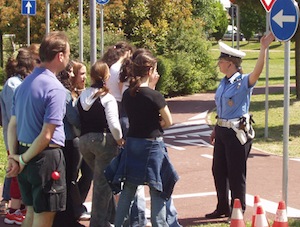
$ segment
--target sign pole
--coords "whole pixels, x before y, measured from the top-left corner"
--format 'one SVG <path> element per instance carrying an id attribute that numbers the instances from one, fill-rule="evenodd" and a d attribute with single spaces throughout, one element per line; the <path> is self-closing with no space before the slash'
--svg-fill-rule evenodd
<path id="1" fill-rule="evenodd" d="M 285 42 L 285 53 L 284 72 L 285 70 L 284 77 L 284 113 L 283 134 L 283 172 L 282 193 L 282 198 L 285 202 L 287 206 L 288 200 L 287 202 L 288 196 L 287 197 L 288 179 L 288 155 L 289 133 L 289 110 L 290 100 L 289 102 L 290 94 L 290 41 L 286 41 L 288 42 Z"/>
<path id="2" fill-rule="evenodd" d="M 27 15 L 27 46 L 30 46 L 30 17 L 31 16 Z"/>
<path id="3" fill-rule="evenodd" d="M 82 63 L 83 61 L 83 0 L 79 0 L 79 59 Z"/>
<path id="4" fill-rule="evenodd" d="M 269 48 L 268 46 L 266 53 L 266 73 L 265 84 L 266 82 L 265 91 L 265 128 L 264 132 L 265 134 L 265 138 L 268 138 L 268 117 L 269 103 L 268 99 L 269 101 Z M 266 12 L 266 33 L 269 33 L 270 30 L 269 25 L 269 19 L 268 21 L 269 16 L 269 12 Z"/>
<path id="5" fill-rule="evenodd" d="M 232 4 L 231 9 L 231 14 L 232 28 L 232 48 L 234 48 L 234 26 L 235 28 L 234 19 L 234 6 L 235 8 L 234 4 Z"/>
<path id="6" fill-rule="evenodd" d="M 108 0 L 96 0 L 97 3 L 100 4 L 100 31 L 101 39 L 100 37 L 101 41 L 101 56 L 103 56 L 104 50 L 104 21 L 103 23 L 104 19 L 104 5 L 108 3 L 110 1 Z"/>
<path id="7" fill-rule="evenodd" d="M 96 33 L 97 29 L 96 22 L 96 4 L 95 0 L 90 0 L 90 20 L 90 41 L 91 45 L 90 52 L 90 59 L 91 65 L 95 63 L 97 58 L 97 48 Z"/>
<path id="8" fill-rule="evenodd" d="M 46 33 L 47 35 L 50 31 L 50 5 L 49 0 L 46 0 L 46 13 L 45 17 L 46 29 Z"/>
<path id="9" fill-rule="evenodd" d="M 104 7 L 102 3 L 100 6 L 100 26 L 101 42 L 101 56 L 103 56 L 104 50 L 104 21 L 103 23 L 104 18 L 103 14 L 104 12 Z"/>

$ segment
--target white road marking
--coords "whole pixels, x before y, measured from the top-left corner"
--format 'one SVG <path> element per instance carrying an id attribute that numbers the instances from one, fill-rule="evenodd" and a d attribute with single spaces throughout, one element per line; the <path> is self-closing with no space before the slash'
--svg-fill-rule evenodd
<path id="1" fill-rule="evenodd" d="M 208 111 L 209 110 L 206 111 L 201 113 L 189 119 L 190 120 L 201 119 L 206 118 Z"/>
<path id="2" fill-rule="evenodd" d="M 165 143 L 165 146 L 171 148 L 175 149 L 176 150 L 182 150 L 180 151 L 187 150 L 185 148 L 176 146 L 169 144 Z"/>
<path id="3" fill-rule="evenodd" d="M 166 135 L 174 133 L 178 133 L 183 132 L 195 130 L 205 129 L 209 127 L 208 125 L 197 125 L 195 126 L 186 127 L 178 128 L 171 128 L 167 130 L 165 130 L 164 135 Z"/>
<path id="4" fill-rule="evenodd" d="M 200 156 L 202 156 L 202 157 L 210 159 L 213 159 L 213 156 L 208 154 L 204 154 Z"/>
<path id="5" fill-rule="evenodd" d="M 191 140 L 174 140 L 174 142 L 178 142 L 184 144 L 193 145 L 203 147 L 203 146 L 210 147 L 214 147 L 202 139 L 193 139 L 195 140 L 189 139 Z"/>

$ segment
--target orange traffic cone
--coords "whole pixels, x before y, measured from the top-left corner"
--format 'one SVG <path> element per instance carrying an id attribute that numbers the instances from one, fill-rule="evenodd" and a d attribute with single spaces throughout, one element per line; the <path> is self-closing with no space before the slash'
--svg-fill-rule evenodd
<path id="1" fill-rule="evenodd" d="M 235 199 L 234 202 L 233 210 L 232 211 L 231 218 L 230 227 L 244 227 L 246 226 L 244 221 L 243 218 L 243 214 L 240 201 L 239 199 Z"/>
<path id="2" fill-rule="evenodd" d="M 254 227 L 269 227 L 269 223 L 268 222 L 264 211 L 262 207 L 263 206 L 258 205 L 260 206 L 257 206 L 256 216 L 255 221 Z"/>
<path id="3" fill-rule="evenodd" d="M 256 212 L 257 210 L 257 206 L 261 205 L 260 198 L 260 197 L 261 196 L 257 195 L 255 196 L 254 197 L 254 203 L 252 217 L 252 223 L 251 227 L 254 227 L 255 223 Z"/>
<path id="4" fill-rule="evenodd" d="M 286 208 L 285 203 L 284 201 L 280 201 L 278 207 L 278 211 L 277 209 L 275 220 L 272 226 L 273 227 L 288 227 L 288 222 Z"/>

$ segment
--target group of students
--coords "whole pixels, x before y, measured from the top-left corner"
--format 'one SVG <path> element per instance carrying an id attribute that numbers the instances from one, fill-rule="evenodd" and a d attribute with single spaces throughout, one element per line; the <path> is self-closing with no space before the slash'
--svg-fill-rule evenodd
<path id="1" fill-rule="evenodd" d="M 84 64 L 70 60 L 70 48 L 67 36 L 62 32 L 52 32 L 43 37 L 37 56 L 30 54 L 26 60 L 29 64 L 38 63 L 27 70 L 27 79 L 22 82 L 24 76 L 17 71 L 15 77 L 20 79 L 17 89 L 12 90 L 10 104 L 11 113 L 6 123 L 5 132 L 8 138 L 7 147 L 9 151 L 7 173 L 7 179 L 18 179 L 22 196 L 22 204 L 26 205 L 26 212 L 8 210 L 7 215 L 18 213 L 19 220 L 13 220 L 10 224 L 23 224 L 23 226 L 82 226 L 78 220 L 87 212 L 84 203 L 92 182 L 93 190 L 90 226 L 109 226 L 113 223 L 117 226 L 143 226 L 147 225 L 144 188 L 137 185 L 146 185 L 150 186 L 151 204 L 151 218 L 152 226 L 179 226 L 176 210 L 170 197 L 178 176 L 170 161 L 162 139 L 163 129 L 172 125 L 172 118 L 164 97 L 154 89 L 159 78 L 156 59 L 149 50 L 141 49 L 136 50 L 126 42 L 120 42 L 109 48 L 103 57 L 92 65 L 90 71 L 90 86 L 85 89 L 86 69 Z M 122 160 L 119 164 L 127 167 L 117 174 L 122 174 L 123 188 L 122 193 L 113 194 L 113 186 L 105 174 L 111 165 L 112 160 Z M 166 176 L 162 176 L 160 168 L 170 169 L 174 177 L 170 185 L 166 187 Z M 23 50 L 29 50 L 23 47 L 18 53 L 16 64 L 21 65 L 20 57 Z M 12 79 L 8 79 L 1 94 L 3 94 L 7 84 L 12 83 Z M 8 101 L 4 100 L 2 105 L 7 105 Z"/>

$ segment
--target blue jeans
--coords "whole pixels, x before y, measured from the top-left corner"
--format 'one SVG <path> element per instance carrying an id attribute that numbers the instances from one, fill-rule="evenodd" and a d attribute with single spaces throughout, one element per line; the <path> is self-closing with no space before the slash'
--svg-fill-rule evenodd
<path id="1" fill-rule="evenodd" d="M 124 183 L 124 187 L 122 192 L 121 193 L 117 208 L 117 210 L 115 220 L 115 227 L 122 227 L 125 220 L 129 212 L 130 206 L 133 200 L 136 193 L 137 187 L 139 185 L 135 185 L 127 181 L 127 182 Z M 153 227 L 167 227 L 168 225 L 166 219 L 166 201 L 162 198 L 160 196 L 160 192 L 155 189 L 151 187 L 150 186 L 151 208 L 151 222 Z"/>
<path id="2" fill-rule="evenodd" d="M 143 227 L 146 226 L 147 222 L 145 214 L 146 206 L 145 196 L 144 191 L 144 186 L 138 186 L 136 195 L 135 195 L 133 203 L 130 210 L 130 215 L 129 220 L 126 224 L 128 224 L 123 226 L 139 227 Z M 167 222 L 169 226 L 170 227 L 183 227 L 179 224 L 178 220 L 178 216 L 177 211 L 174 205 L 174 203 L 172 197 L 166 202 Z"/>
<path id="3" fill-rule="evenodd" d="M 170 227 L 183 227 L 179 224 L 178 220 L 177 213 L 177 211 L 174 205 L 172 197 L 167 201 L 166 205 L 167 215 L 167 222 L 169 226 Z"/>
<path id="4" fill-rule="evenodd" d="M 130 212 L 128 220 L 124 224 L 125 227 L 143 227 L 147 225 L 147 221 L 145 212 L 146 208 L 145 194 L 144 190 L 144 186 L 141 185 L 137 187 L 137 190 L 135 195 L 134 200 L 130 209 Z"/>

